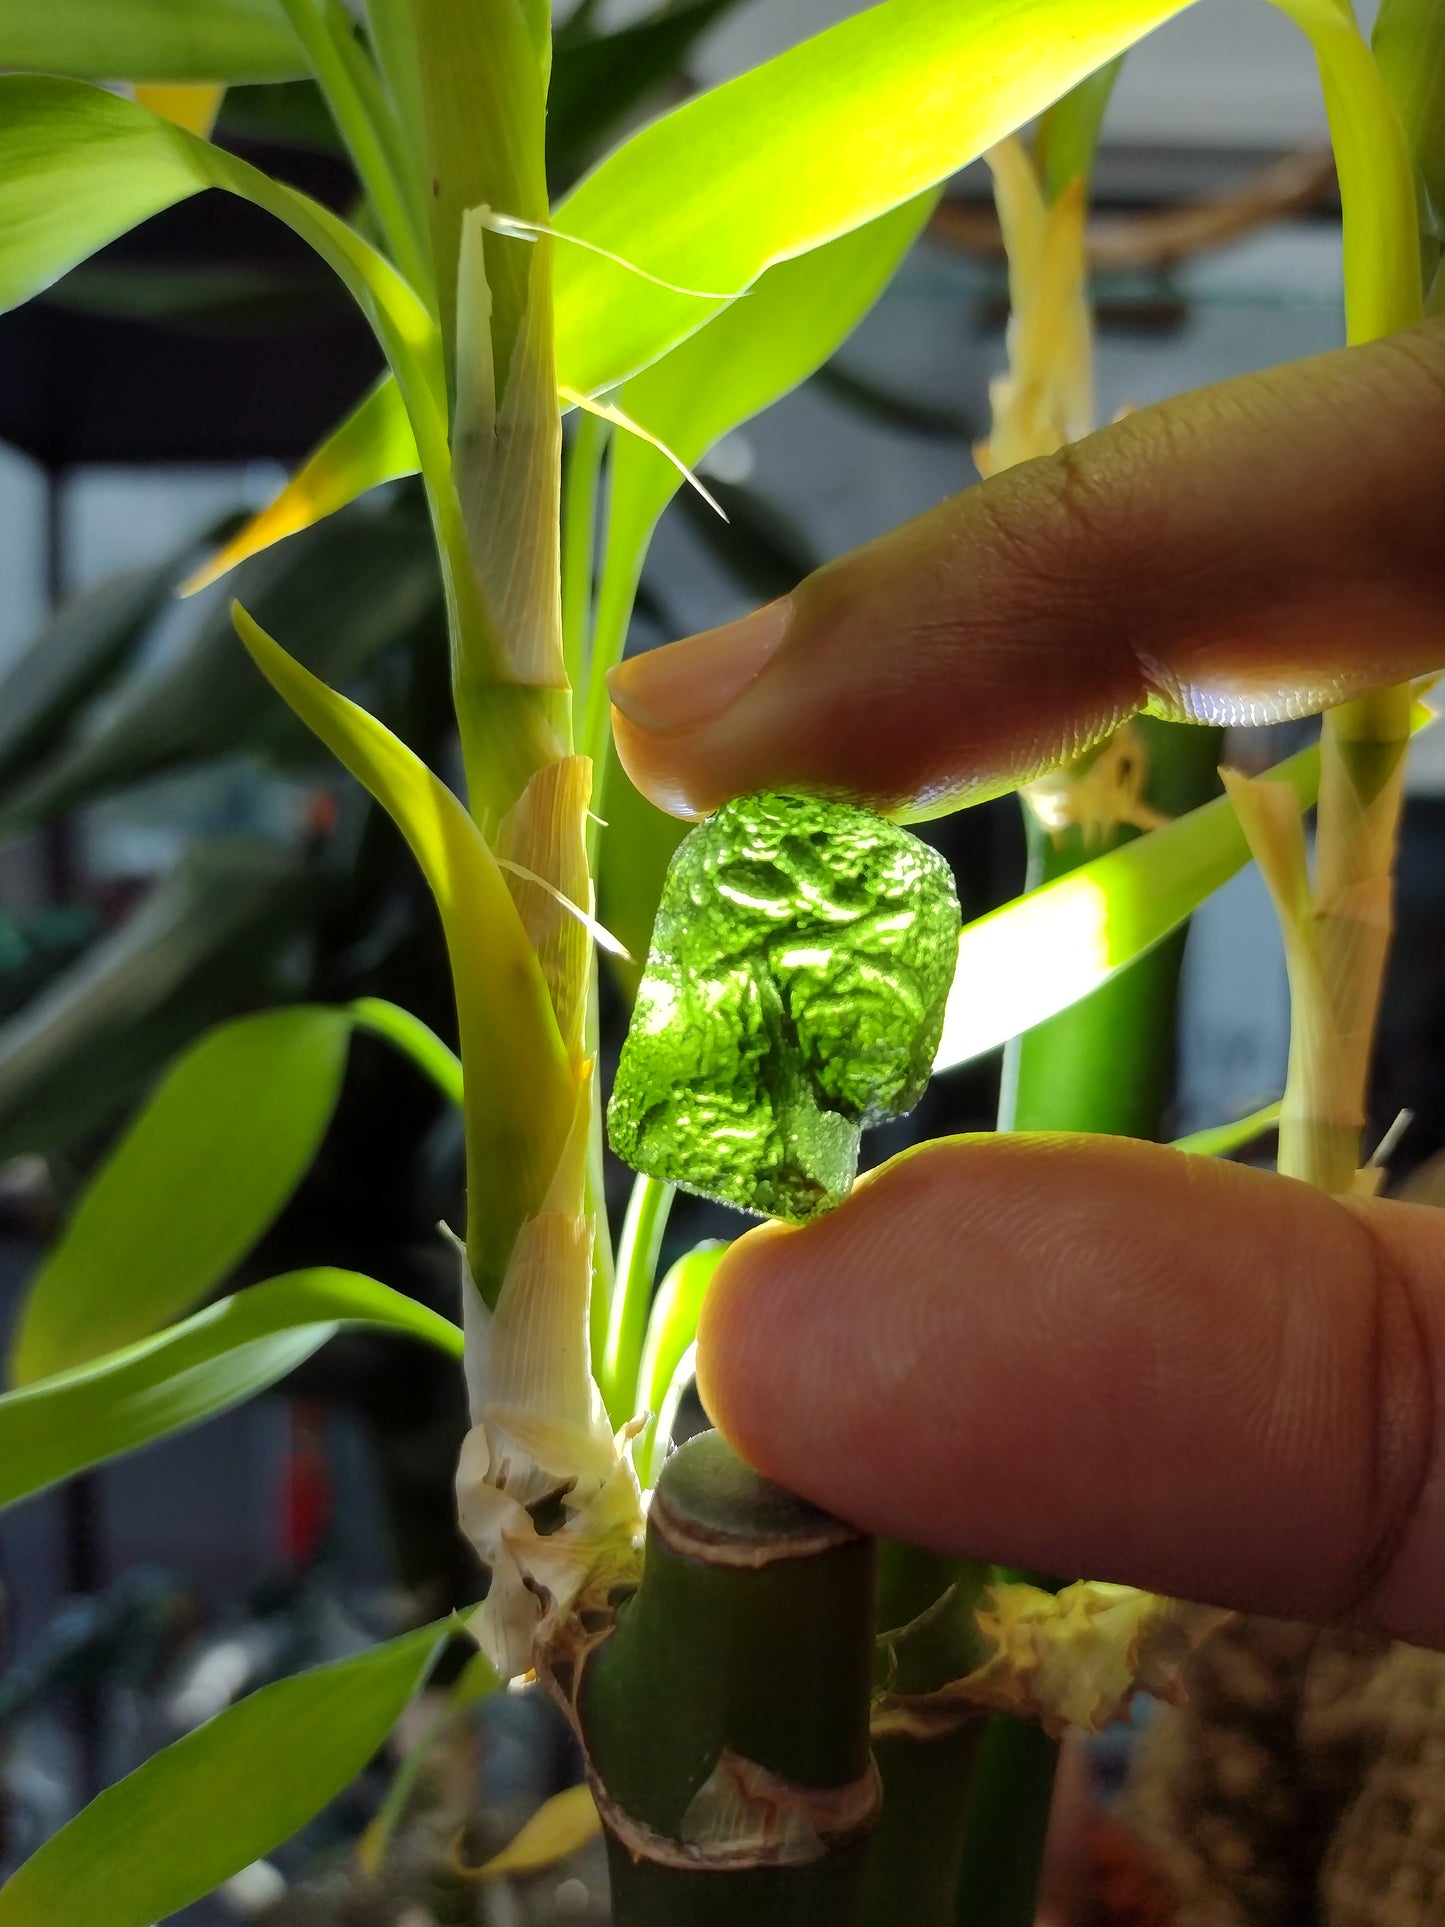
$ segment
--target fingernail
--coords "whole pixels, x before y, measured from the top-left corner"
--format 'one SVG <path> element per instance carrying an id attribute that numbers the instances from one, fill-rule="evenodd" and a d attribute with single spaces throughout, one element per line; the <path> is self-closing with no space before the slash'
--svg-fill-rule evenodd
<path id="1" fill-rule="evenodd" d="M 611 671 L 606 680 L 613 705 L 635 726 L 653 733 L 665 733 L 705 723 L 723 714 L 757 678 L 782 642 L 792 613 L 792 603 L 785 596 L 737 621 L 630 659 Z"/>

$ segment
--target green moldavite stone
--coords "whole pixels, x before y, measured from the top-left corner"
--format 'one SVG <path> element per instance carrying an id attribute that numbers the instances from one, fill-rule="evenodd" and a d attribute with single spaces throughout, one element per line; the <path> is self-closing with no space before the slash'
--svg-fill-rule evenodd
<path id="1" fill-rule="evenodd" d="M 670 867 L 609 1110 L 609 1135 L 616 1153 L 639 1171 L 757 1214 L 801 1223 L 832 1207 L 846 1195 L 856 1173 L 860 1130 L 910 1111 L 928 1083 L 956 961 L 960 911 L 949 866 L 917 838 L 865 809 L 788 795 L 763 794 L 729 804 L 683 839 Z"/>

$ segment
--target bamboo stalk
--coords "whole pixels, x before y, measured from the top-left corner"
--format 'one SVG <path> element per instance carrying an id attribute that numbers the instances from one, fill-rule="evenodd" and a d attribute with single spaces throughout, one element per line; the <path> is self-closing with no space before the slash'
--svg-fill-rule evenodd
<path id="1" fill-rule="evenodd" d="M 594 1787 L 607 1831 L 615 1927 L 854 1927 L 861 1917 L 866 1848 L 879 1797 L 869 1753 L 868 1713 L 873 1665 L 873 1542 L 750 1471 L 715 1433 L 687 1443 L 665 1466 L 650 1510 L 642 1582 L 619 1612 L 615 1631 L 582 1662 L 577 1702 Z"/>
<path id="2" fill-rule="evenodd" d="M 877 1736 L 874 1751 L 883 1790 L 882 1809 L 869 1852 L 864 1927 L 950 1927 L 965 1842 L 970 1775 L 987 1722 L 981 1716 L 953 1730 L 922 1736 L 899 1730 Z M 880 1670 L 889 1689 L 907 1693 L 929 1693 L 968 1673 L 977 1661 L 977 1636 L 971 1622 L 973 1604 L 989 1575 L 989 1567 L 893 1542 L 881 1544 L 878 1623 L 883 1629 Z M 901 1638 L 889 1639 L 897 1629 L 905 1629 Z"/>

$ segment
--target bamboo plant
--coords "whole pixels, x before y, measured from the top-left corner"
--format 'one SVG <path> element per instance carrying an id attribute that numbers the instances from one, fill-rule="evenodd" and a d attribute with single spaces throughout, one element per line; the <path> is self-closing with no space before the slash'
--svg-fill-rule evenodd
<path id="1" fill-rule="evenodd" d="M 0 87 L 0 304 L 14 307 L 147 216 L 209 187 L 252 201 L 301 234 L 336 272 L 378 336 L 389 371 L 263 513 L 209 561 L 199 582 L 404 473 L 422 476 L 444 586 L 462 782 L 454 789 L 379 722 L 309 672 L 238 603 L 234 623 L 260 674 L 394 819 L 434 894 L 453 970 L 460 1054 L 394 1006 L 297 1006 L 219 1027 L 177 1061 L 104 1165 L 29 1289 L 0 1412 L 0 1497 L 10 1503 L 272 1385 L 347 1322 L 438 1345 L 464 1370 L 473 1416 L 458 1472 L 459 1517 L 491 1576 L 469 1628 L 499 1679 L 535 1672 L 575 1720 L 610 1850 L 618 1922 L 887 1920 L 911 1860 L 933 1864 L 926 1918 L 981 1918 L 967 1860 L 968 1804 L 1011 1782 L 969 1775 L 988 1710 L 1093 1726 L 1121 1712 L 1137 1685 L 1169 1690 L 1198 1615 L 1180 1603 L 1080 1580 L 1058 1591 L 888 1548 L 879 1610 L 871 1544 L 753 1475 L 715 1438 L 666 1454 L 714 1252 L 693 1253 L 653 1292 L 661 1229 L 673 1180 L 806 1216 L 846 1189 L 859 1123 L 901 1106 L 925 1076 L 1083 1009 L 1082 1001 L 1144 979 L 1192 909 L 1256 852 L 1284 913 L 1297 1020 L 1280 1164 L 1334 1190 L 1355 1183 L 1369 1031 L 1388 921 L 1388 872 L 1412 691 L 1381 692 L 1329 714 L 1322 746 L 1210 802 L 1123 786 L 1099 854 L 1082 849 L 1083 807 L 1120 745 L 1034 799 L 1081 843 L 1011 905 L 962 926 L 906 830 L 805 799 L 744 799 L 689 844 L 691 875 L 717 875 L 732 826 L 770 823 L 795 855 L 799 822 L 846 916 L 797 981 L 818 994 L 820 1071 L 774 1060 L 760 1074 L 806 1114 L 818 1156 L 768 1192 L 704 1136 L 648 1148 L 612 1100 L 644 1175 L 614 1254 L 602 1204 L 596 984 L 598 824 L 611 783 L 605 674 L 620 656 L 644 552 L 662 509 L 715 440 L 818 368 L 879 294 L 955 170 L 991 151 L 1015 234 L 1016 359 L 991 446 L 995 464 L 1040 451 L 1030 381 L 1076 382 L 1079 360 L 1029 342 L 1029 329 L 1082 311 L 1076 259 L 1063 247 L 1082 217 L 1090 81 L 1184 0 L 1003 0 L 986 10 L 887 0 L 643 126 L 553 206 L 544 165 L 552 22 L 542 0 L 369 0 L 360 21 L 337 0 L 84 0 L 48 12 L 3 2 Z M 102 1794 L 0 1889 L 0 1923 L 162 1919 L 290 1835 L 369 1758 L 431 1666 L 448 1621 L 248 1698 Z M 459 1105 L 466 1129 L 467 1221 L 455 1233 L 456 1325 L 355 1273 L 311 1269 L 205 1303 L 286 1200 L 319 1145 L 356 1029 L 384 1035 Z M 1434 0 L 1386 0 L 1376 61 L 1343 0 L 1280 0 L 1318 56 L 1340 167 L 1351 339 L 1409 325 L 1440 292 L 1431 218 L 1441 165 L 1411 59 L 1442 32 Z M 366 203 L 351 225 L 206 138 L 219 86 L 310 74 L 348 145 Z M 878 1013 L 825 1007 L 894 865 L 910 866 L 900 914 L 920 947 L 886 959 L 893 991 Z M 680 1048 L 662 925 L 628 1049 Z M 849 1021 L 870 1042 L 917 1006 L 885 1091 L 850 1056 Z M 1066 95 L 1036 179 L 1008 137 Z M 1318 880 L 1304 877 L 1300 813 L 1320 795 Z M 806 931 L 802 891 L 784 865 L 777 928 Z M 1008 1124 L 1030 1120 L 1024 1045 Z M 1059 263 L 1075 277 L 1058 304 L 1037 291 Z M 796 994 L 771 968 L 760 998 Z M 1183 761 L 1213 765 L 1202 733 Z M 1099 1129 L 1104 1112 L 1048 1120 Z M 1066 408 L 1058 439 L 1089 426 Z"/>

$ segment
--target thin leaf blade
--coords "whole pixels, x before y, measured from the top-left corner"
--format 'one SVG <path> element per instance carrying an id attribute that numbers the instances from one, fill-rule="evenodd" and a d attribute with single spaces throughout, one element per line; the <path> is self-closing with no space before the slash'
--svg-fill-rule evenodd
<path id="1" fill-rule="evenodd" d="M 448 1630 L 441 1621 L 350 1658 L 263 1687 L 158 1754 L 98 1797 L 24 1864 L 0 1892 L 0 1927 L 56 1927 L 59 1922 L 104 1921 L 107 1927 L 147 1927 L 204 1895 L 290 1836 L 346 1786 L 386 1738 L 431 1667 Z"/>
<path id="2" fill-rule="evenodd" d="M 89 1360 L 149 1334 L 205 1296 L 267 1229 L 316 1155 L 339 1094 L 351 1027 L 346 1013 L 318 1006 L 299 1006 L 245 1017 L 211 1031 L 181 1056 L 95 1177 L 65 1231 L 43 1263 L 27 1295 L 11 1365 L 13 1380 L 21 1385 Z"/>
<path id="3" fill-rule="evenodd" d="M 1171 932 L 1250 859 L 1247 839 L 1228 797 L 1221 797 L 1104 855 L 965 926 L 960 937 L 958 965 L 934 1070 L 943 1071 L 989 1051 L 1087 996 Z M 1302 809 L 1313 801 L 1318 787 L 1319 755 L 1314 748 L 1299 753 L 1270 773 L 1291 784 Z"/>
<path id="4" fill-rule="evenodd" d="M 286 1274 L 211 1305 L 153 1337 L 0 1396 L 0 1506 L 10 1505 L 88 1469 L 209 1419 L 268 1388 L 318 1350 L 342 1325 L 365 1325 L 415 1337 L 461 1358 L 461 1330 L 426 1307 L 360 1274 L 325 1268 Z"/>
<path id="5" fill-rule="evenodd" d="M 496 1296 L 517 1231 L 546 1193 L 572 1121 L 575 1099 L 571 1073 L 544 977 L 497 860 L 456 796 L 377 720 L 312 677 L 235 604 L 236 627 L 259 668 L 293 710 L 391 815 L 410 845 L 440 910 L 452 965 L 464 1062 L 482 1067 L 466 1086 L 469 1252 L 477 1284 L 489 1301 Z"/>
<path id="6" fill-rule="evenodd" d="M 90 78 L 175 83 L 279 81 L 302 77 L 308 72 L 302 51 L 278 0 L 97 0 L 53 0 L 41 7 L 24 0 L 0 0 L 0 67 Z"/>

